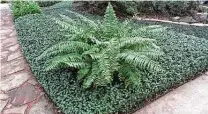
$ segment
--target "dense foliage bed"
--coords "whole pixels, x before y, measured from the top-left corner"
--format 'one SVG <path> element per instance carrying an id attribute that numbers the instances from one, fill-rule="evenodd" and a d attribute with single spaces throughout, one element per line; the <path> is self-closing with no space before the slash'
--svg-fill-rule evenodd
<path id="1" fill-rule="evenodd" d="M 72 17 L 74 16 L 64 9 L 55 9 L 53 10 L 48 10 L 44 12 L 46 15 L 37 14 L 21 17 L 14 22 L 18 33 L 18 39 L 22 46 L 23 52 L 31 67 L 34 74 L 50 96 L 51 98 L 62 111 L 67 114 L 86 114 L 101 113 L 126 112 L 130 112 L 134 111 L 139 107 L 143 106 L 144 100 L 158 93 L 163 93 L 172 87 L 184 83 L 188 79 L 190 79 L 208 67 L 208 40 L 207 27 L 195 27 L 179 25 L 145 22 L 136 22 L 131 25 L 137 27 L 145 25 L 160 24 L 164 26 L 171 27 L 164 32 L 153 35 L 143 33 L 147 37 L 153 38 L 157 40 L 157 44 L 162 48 L 165 54 L 159 61 L 160 63 L 166 71 L 163 73 L 154 74 L 150 73 L 143 73 L 142 80 L 142 85 L 138 88 L 134 88 L 132 87 L 126 88 L 122 85 L 109 86 L 105 88 L 100 88 L 93 90 L 89 90 L 82 89 L 78 83 L 74 83 L 75 81 L 72 74 L 66 68 L 61 71 L 48 72 L 44 72 L 45 66 L 43 65 L 44 61 L 36 61 L 36 57 L 49 47 L 61 41 L 65 41 L 67 39 L 64 37 L 65 31 L 62 31 L 61 27 L 55 23 L 54 18 L 60 18 L 59 14 L 63 14 Z"/>

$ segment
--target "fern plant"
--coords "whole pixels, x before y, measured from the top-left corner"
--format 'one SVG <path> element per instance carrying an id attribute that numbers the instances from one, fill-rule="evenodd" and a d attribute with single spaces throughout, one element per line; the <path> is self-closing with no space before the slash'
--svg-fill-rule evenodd
<path id="1" fill-rule="evenodd" d="M 56 21 L 71 33 L 66 37 L 69 37 L 69 41 L 61 42 L 49 48 L 42 53 L 37 59 L 44 59 L 53 58 L 46 61 L 50 64 L 48 65 L 46 70 L 50 70 L 64 68 L 73 68 L 78 70 L 77 75 L 77 79 L 83 81 L 83 87 L 85 88 L 101 86 L 105 86 L 113 81 L 114 77 L 117 77 L 128 86 L 129 84 L 138 85 L 140 84 L 141 70 L 158 71 L 162 69 L 156 61 L 163 53 L 158 46 L 155 45 L 155 39 L 143 38 L 136 33 L 149 29 L 150 27 L 134 29 L 131 27 L 128 21 L 119 22 L 116 18 L 113 8 L 109 2 L 105 15 L 103 22 L 96 22 L 89 19 L 81 15 L 71 11 L 80 21 L 77 21 L 68 17 L 61 15 L 68 22 Z M 158 27 L 155 28 L 158 29 Z"/>

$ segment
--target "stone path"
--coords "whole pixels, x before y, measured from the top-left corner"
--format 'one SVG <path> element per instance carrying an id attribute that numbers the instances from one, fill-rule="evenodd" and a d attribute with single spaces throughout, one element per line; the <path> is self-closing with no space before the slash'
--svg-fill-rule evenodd
<path id="1" fill-rule="evenodd" d="M 148 105 L 134 113 L 135 114 L 208 114 L 208 72 L 206 72 L 206 73 L 194 80 L 185 84 L 170 92 L 160 98 Z"/>
<path id="2" fill-rule="evenodd" d="M 21 50 L 21 46 L 18 44 L 16 31 L 15 30 L 14 25 L 9 7 L 7 4 L 0 4 L 1 17 L 0 22 L 0 30 L 1 59 L 1 71 L 0 90 L 1 88 L 0 97 L 1 102 L 0 105 L 0 114 L 54 114 L 56 113 L 55 109 L 51 103 L 49 101 L 41 86 L 36 80 L 32 73 L 31 72 L 29 67 L 25 59 L 22 55 Z"/>

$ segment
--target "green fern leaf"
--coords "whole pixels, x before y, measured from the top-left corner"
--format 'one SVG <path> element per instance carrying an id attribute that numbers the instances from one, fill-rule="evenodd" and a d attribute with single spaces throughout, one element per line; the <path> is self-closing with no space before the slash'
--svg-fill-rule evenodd
<path id="1" fill-rule="evenodd" d="M 95 80 L 95 79 L 100 77 L 98 77 L 99 75 L 98 67 L 97 63 L 93 62 L 92 65 L 91 74 L 86 77 L 83 83 L 83 87 L 85 88 L 89 88 Z"/>
<path id="2" fill-rule="evenodd" d="M 117 19 L 114 11 L 112 6 L 110 2 L 109 1 L 104 17 L 104 24 L 110 26 L 111 25 L 112 26 L 116 24 L 117 24 Z"/>
<path id="3" fill-rule="evenodd" d="M 152 71 L 160 71 L 163 69 L 159 66 L 160 65 L 146 56 L 144 55 L 139 55 L 139 54 L 135 52 L 129 52 L 131 53 L 126 52 L 128 53 L 124 53 L 118 54 L 118 56 L 117 57 L 123 60 L 127 63 L 132 64 L 135 66 L 140 67 L 138 68 Z"/>
<path id="4" fill-rule="evenodd" d="M 77 79 L 80 80 L 86 77 L 89 72 L 90 72 L 90 68 L 84 68 L 79 70 L 77 75 Z"/>
<path id="5" fill-rule="evenodd" d="M 154 44 L 152 43 L 156 40 L 147 38 L 135 37 L 131 37 L 129 38 L 123 38 L 120 40 L 119 47 L 122 48 L 126 46 L 136 45 L 138 47 L 147 47 L 152 44 Z"/>
<path id="6" fill-rule="evenodd" d="M 70 53 L 72 54 L 69 54 L 57 56 L 47 61 L 50 61 L 48 62 L 49 64 L 46 70 L 59 69 L 57 68 L 68 67 L 66 66 L 73 67 L 71 66 L 68 65 L 65 63 L 70 62 L 83 62 L 82 58 L 79 54 L 75 53 Z M 77 67 L 75 66 L 74 66 L 75 69 Z"/>
<path id="7" fill-rule="evenodd" d="M 89 44 L 81 42 L 71 41 L 65 41 L 67 42 L 62 42 L 49 48 L 40 55 L 37 59 L 38 60 L 52 56 L 64 53 L 71 53 L 76 52 L 78 53 L 83 51 L 86 50 L 90 49 L 91 46 Z"/>

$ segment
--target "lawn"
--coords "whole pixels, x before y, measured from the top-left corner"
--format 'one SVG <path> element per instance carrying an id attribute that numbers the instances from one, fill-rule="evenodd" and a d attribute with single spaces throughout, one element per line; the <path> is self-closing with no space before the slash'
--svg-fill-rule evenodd
<path id="1" fill-rule="evenodd" d="M 45 71 L 44 61 L 36 61 L 36 58 L 45 50 L 49 47 L 61 41 L 65 41 L 68 39 L 63 35 L 67 34 L 55 21 L 56 19 L 65 20 L 59 15 L 61 14 L 73 18 L 77 18 L 69 12 L 67 8 L 59 8 L 57 9 L 48 9 L 42 12 L 44 14 L 34 14 L 21 17 L 15 20 L 15 26 L 18 33 L 18 39 L 22 47 L 23 53 L 26 58 L 27 59 L 34 74 L 42 85 L 53 101 L 65 114 L 86 114 L 103 113 L 101 114 L 120 112 L 132 112 L 143 106 L 146 100 L 157 94 L 161 94 L 166 92 L 171 88 L 183 83 L 199 74 L 208 68 L 208 27 L 199 27 L 179 25 L 149 22 L 145 22 L 133 21 L 132 26 L 136 28 L 147 25 L 161 25 L 168 28 L 152 35 L 142 31 L 142 36 L 155 39 L 157 40 L 157 45 L 161 47 L 165 54 L 158 61 L 165 70 L 163 73 L 157 73 L 143 72 L 142 74 L 141 81 L 142 85 L 136 88 L 130 86 L 126 88 L 121 84 L 116 84 L 102 88 L 102 87 L 95 89 L 84 89 L 79 85 L 74 78 L 74 74 L 69 71 L 70 70 L 65 69 L 57 71 Z M 98 19 L 102 19 L 99 17 L 87 15 L 88 17 L 95 20 Z"/>

